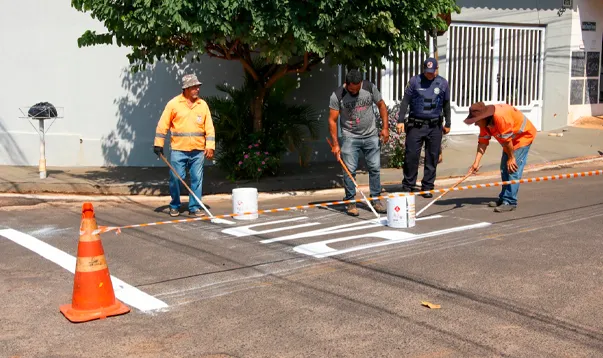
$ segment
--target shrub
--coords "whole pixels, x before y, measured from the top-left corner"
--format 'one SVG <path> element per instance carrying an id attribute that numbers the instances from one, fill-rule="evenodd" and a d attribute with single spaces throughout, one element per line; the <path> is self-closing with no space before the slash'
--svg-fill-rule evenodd
<path id="1" fill-rule="evenodd" d="M 215 87 L 226 95 L 208 97 L 206 100 L 210 108 L 216 131 L 217 143 L 216 160 L 218 167 L 226 172 L 230 180 L 247 179 L 258 179 L 265 175 L 276 175 L 280 166 L 280 158 L 288 151 L 295 151 L 304 152 L 308 138 L 316 139 L 318 132 L 318 115 L 309 105 L 290 104 L 286 102 L 287 97 L 297 85 L 297 80 L 288 76 L 281 78 L 266 95 L 263 113 L 263 129 L 259 132 L 253 132 L 253 117 L 251 110 L 256 85 L 250 76 L 246 75 L 243 85 L 237 88 L 223 84 Z M 255 151 L 250 152 L 249 145 L 261 153 L 269 153 L 268 161 L 259 159 L 263 156 L 254 156 Z"/>
<path id="2" fill-rule="evenodd" d="M 381 147 L 381 155 L 387 160 L 386 167 L 397 168 L 402 168 L 405 160 L 405 140 L 406 136 L 404 132 L 400 134 L 397 133 L 396 128 L 397 121 L 400 109 L 400 103 L 396 103 L 394 106 L 388 107 L 389 139 L 388 143 L 387 143 Z M 373 106 L 375 112 L 377 123 L 377 127 L 379 131 L 383 128 L 382 123 L 377 107 Z M 442 149 L 447 147 L 448 141 L 448 135 L 444 135 L 442 139 Z M 421 166 L 424 161 L 424 157 L 421 157 L 420 162 Z"/>
<path id="3" fill-rule="evenodd" d="M 257 180 L 266 174 L 275 175 L 278 169 L 279 158 L 272 155 L 266 151 L 262 152 L 260 149 L 261 143 L 262 142 L 258 141 L 248 145 L 241 155 L 233 174 L 235 175 L 230 179 L 234 179 L 238 177 L 243 178 L 247 178 Z"/>
<path id="4" fill-rule="evenodd" d="M 400 104 L 398 102 L 393 106 L 388 108 L 389 138 L 389 142 L 381 146 L 381 155 L 386 159 L 386 163 L 382 163 L 382 166 L 394 168 L 402 168 L 405 157 L 405 133 L 398 134 L 396 130 L 397 119 L 399 112 Z M 383 127 L 382 121 L 377 107 L 373 106 L 376 115 L 377 127 L 380 132 Z"/>

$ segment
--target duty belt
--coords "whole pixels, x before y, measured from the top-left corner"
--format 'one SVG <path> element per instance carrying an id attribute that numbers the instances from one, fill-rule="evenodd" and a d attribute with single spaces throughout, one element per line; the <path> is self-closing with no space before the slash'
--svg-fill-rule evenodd
<path id="1" fill-rule="evenodd" d="M 409 124 L 414 124 L 421 125 L 430 124 L 428 125 L 434 124 L 438 124 L 441 120 L 440 116 L 435 118 L 428 119 L 414 118 L 409 118 L 408 120 Z"/>

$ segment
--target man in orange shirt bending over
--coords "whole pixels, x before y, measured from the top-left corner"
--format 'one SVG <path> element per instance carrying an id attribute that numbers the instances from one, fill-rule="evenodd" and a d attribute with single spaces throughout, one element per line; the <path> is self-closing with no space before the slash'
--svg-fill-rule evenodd
<path id="1" fill-rule="evenodd" d="M 477 151 L 475 160 L 468 173 L 477 172 L 481 160 L 492 137 L 496 138 L 503 148 L 500 168 L 502 181 L 517 180 L 521 179 L 530 147 L 536 136 L 537 131 L 533 124 L 516 108 L 508 104 L 486 105 L 482 102 L 472 104 L 468 117 L 463 121 L 469 125 L 474 124 L 480 128 Z M 503 185 L 499 198 L 496 202 L 490 202 L 489 207 L 495 207 L 494 212 L 506 212 L 515 210 L 517 206 L 517 199 L 519 184 Z"/>
<path id="2" fill-rule="evenodd" d="M 191 189 L 200 200 L 202 196 L 203 167 L 205 159 L 211 160 L 214 156 L 215 144 L 215 133 L 210 111 L 206 102 L 198 97 L 201 83 L 194 74 L 183 76 L 182 93 L 169 101 L 166 106 L 157 125 L 154 143 L 154 151 L 158 156 L 163 153 L 164 142 L 169 129 L 171 133 L 171 164 L 180 177 L 184 180 L 187 168 L 191 177 Z M 181 203 L 180 198 L 180 183 L 178 178 L 170 171 L 169 187 L 171 198 L 169 214 L 173 216 L 178 216 Z M 190 193 L 188 209 L 190 215 L 199 216 L 205 215 L 200 209 L 200 205 Z"/>

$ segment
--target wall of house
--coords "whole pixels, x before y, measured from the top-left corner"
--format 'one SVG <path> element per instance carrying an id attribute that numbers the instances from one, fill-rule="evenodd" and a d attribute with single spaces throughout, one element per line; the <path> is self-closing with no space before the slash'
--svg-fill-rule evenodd
<path id="1" fill-rule="evenodd" d="M 582 116 L 603 115 L 603 98 L 600 98 L 600 83 L 602 71 L 601 65 L 603 34 L 603 2 L 599 0 L 575 0 L 572 16 L 571 58 L 570 79 L 570 91 L 568 125 Z"/>
<path id="2" fill-rule="evenodd" d="M 39 135 L 28 119 L 21 118 L 20 108 L 44 101 L 57 106 L 64 117 L 56 120 L 46 134 L 46 157 L 48 166 L 148 166 L 163 165 L 151 151 L 157 121 L 167 101 L 180 92 L 180 78 L 184 73 L 195 72 L 202 82 L 201 96 L 218 95 L 215 84 L 226 83 L 237 86 L 242 82 L 243 71 L 238 62 L 204 58 L 200 64 L 187 64 L 176 66 L 164 63 L 157 64 L 153 70 L 135 74 L 128 72 L 127 48 L 113 46 L 77 47 L 77 38 L 87 29 L 103 32 L 102 24 L 70 7 L 71 0 L 24 0 L 20 1 L 0 0 L 0 77 L 2 81 L 0 88 L 0 165 L 39 165 Z M 314 105 L 325 124 L 320 137 L 324 139 L 327 129 L 328 97 L 337 83 L 337 69 L 324 64 L 300 79 L 300 85 L 291 101 Z M 327 156 L 325 145 L 321 143 L 313 155 L 315 159 Z M 285 160 L 298 161 L 296 155 L 290 155 Z"/>
<path id="3" fill-rule="evenodd" d="M 62 109 L 63 118 L 56 120 L 48 131 L 46 139 L 46 157 L 48 166 L 149 166 L 160 165 L 151 149 L 157 120 L 166 102 L 180 92 L 179 80 L 184 73 L 195 72 L 204 83 L 201 89 L 201 96 L 218 95 L 215 84 L 226 83 L 236 86 L 241 83 L 243 73 L 239 63 L 205 58 L 198 64 L 175 65 L 160 63 L 152 70 L 132 75 L 128 70 L 127 49 L 114 46 L 77 47 L 77 38 L 87 29 L 103 31 L 102 25 L 89 16 L 72 9 L 69 0 L 24 0 L 20 1 L 0 0 L 0 52 L 0 76 L 3 84 L 0 88 L 0 165 L 37 165 L 39 158 L 39 135 L 28 119 L 21 118 L 20 108 L 30 106 L 37 102 L 47 101 Z M 528 25 L 541 25 L 546 27 L 544 74 L 544 88 L 543 131 L 558 128 L 572 121 L 574 117 L 587 113 L 602 114 L 600 103 L 569 107 L 570 81 L 570 54 L 584 44 L 600 51 L 603 26 L 601 0 L 574 0 L 574 8 L 558 16 L 560 0 L 509 0 L 503 3 L 497 0 L 456 0 L 462 8 L 462 14 L 453 14 L 454 21 Z M 328 132 L 328 97 L 338 83 L 337 68 L 325 64 L 302 77 L 291 101 L 314 105 L 321 122 L 321 132 L 314 145 L 310 160 L 333 160 L 324 139 Z M 447 77 L 446 34 L 437 40 L 441 74 Z M 596 31 L 592 33 L 574 30 L 583 21 L 597 21 Z M 298 162 L 297 154 L 293 153 L 283 159 Z"/>
<path id="4" fill-rule="evenodd" d="M 510 0 L 502 2 L 497 0 L 457 0 L 457 5 L 463 8 L 461 14 L 453 14 L 453 21 L 515 25 L 527 25 L 546 26 L 544 69 L 544 85 L 542 117 L 542 130 L 550 130 L 566 125 L 568 116 L 568 104 L 569 88 L 568 73 L 570 64 L 569 57 L 571 38 L 571 31 L 573 19 L 571 11 L 567 11 L 559 17 L 558 12 L 562 0 Z M 439 55 L 441 64 L 439 68 L 446 67 L 446 49 L 447 33 L 438 40 Z"/>

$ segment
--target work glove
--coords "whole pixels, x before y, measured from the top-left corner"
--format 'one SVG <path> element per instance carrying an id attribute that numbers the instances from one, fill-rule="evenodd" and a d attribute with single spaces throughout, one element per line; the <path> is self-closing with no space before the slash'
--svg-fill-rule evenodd
<path id="1" fill-rule="evenodd" d="M 163 147 L 158 146 L 154 146 L 153 150 L 155 154 L 159 157 L 161 156 L 159 155 L 163 155 Z"/>

